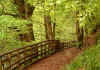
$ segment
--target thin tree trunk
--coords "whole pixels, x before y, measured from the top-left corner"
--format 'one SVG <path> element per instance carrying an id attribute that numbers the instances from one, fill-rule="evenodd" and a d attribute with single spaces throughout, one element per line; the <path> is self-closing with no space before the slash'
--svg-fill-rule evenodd
<path id="1" fill-rule="evenodd" d="M 55 35 L 56 23 L 54 22 L 53 27 L 53 31 L 54 41 L 55 39 Z"/>
<path id="2" fill-rule="evenodd" d="M 86 35 L 85 40 L 85 47 L 88 47 L 88 30 L 86 25 L 85 27 L 85 31 Z"/>
<path id="3" fill-rule="evenodd" d="M 75 16 L 76 18 L 76 29 L 77 41 L 79 42 L 79 46 L 78 44 L 79 48 L 81 48 L 81 42 L 82 44 L 81 37 L 81 32 L 79 24 L 79 20 L 77 15 L 79 14 L 79 11 L 77 11 Z"/>
<path id="4" fill-rule="evenodd" d="M 84 28 L 82 26 L 81 31 L 81 38 L 80 36 L 81 40 L 80 38 L 81 42 L 81 45 L 83 48 L 84 44 Z"/>
<path id="5" fill-rule="evenodd" d="M 76 28 L 77 40 L 80 41 L 80 31 L 78 19 L 76 23 Z"/>

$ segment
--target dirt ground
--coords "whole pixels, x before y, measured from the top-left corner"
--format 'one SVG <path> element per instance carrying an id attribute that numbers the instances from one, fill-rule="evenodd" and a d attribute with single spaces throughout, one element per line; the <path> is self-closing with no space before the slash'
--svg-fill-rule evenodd
<path id="1" fill-rule="evenodd" d="M 64 51 L 58 52 L 53 55 L 49 56 L 49 57 L 39 61 L 39 62 L 36 63 L 24 70 L 61 70 L 65 65 L 70 63 L 75 57 L 81 53 L 81 50 L 75 48 L 71 48 L 69 49 L 65 49 Z"/>

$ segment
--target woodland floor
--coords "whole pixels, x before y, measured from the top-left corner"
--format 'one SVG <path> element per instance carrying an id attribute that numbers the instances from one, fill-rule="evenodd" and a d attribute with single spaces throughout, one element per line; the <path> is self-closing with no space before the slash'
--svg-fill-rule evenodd
<path id="1" fill-rule="evenodd" d="M 39 62 L 36 63 L 24 70 L 61 70 L 66 64 L 70 64 L 70 63 L 75 57 L 81 53 L 81 50 L 74 48 L 70 48 L 68 49 L 64 49 L 64 51 L 58 52 L 53 55 L 49 56 L 49 57 L 39 61 Z"/>

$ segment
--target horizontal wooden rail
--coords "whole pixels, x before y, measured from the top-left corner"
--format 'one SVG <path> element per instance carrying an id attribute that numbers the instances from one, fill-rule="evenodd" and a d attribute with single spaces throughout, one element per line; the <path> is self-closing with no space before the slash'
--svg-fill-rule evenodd
<path id="1" fill-rule="evenodd" d="M 59 49 L 67 47 L 71 47 L 72 41 L 61 42 L 58 40 L 48 40 L 50 41 L 45 41 L 35 44 L 28 45 L 23 47 L 23 48 L 16 49 L 0 55 L 0 70 L 24 70 L 25 68 L 26 67 L 33 63 L 34 63 L 39 60 L 41 59 L 49 56 L 57 51 L 59 51 Z"/>
<path id="2" fill-rule="evenodd" d="M 39 60 L 52 54 L 56 52 L 56 47 L 58 46 L 59 42 L 58 40 L 52 40 L 48 41 L 44 41 L 33 45 L 34 44 L 25 46 L 22 48 L 16 49 L 7 53 L 1 54 L 0 57 L 0 70 L 22 70 L 27 66 Z"/>

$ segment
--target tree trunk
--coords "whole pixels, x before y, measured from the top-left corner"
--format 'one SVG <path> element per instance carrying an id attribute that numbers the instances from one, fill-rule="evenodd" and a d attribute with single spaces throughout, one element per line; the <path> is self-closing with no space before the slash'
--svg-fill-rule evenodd
<path id="1" fill-rule="evenodd" d="M 79 43 L 78 47 L 79 46 L 80 49 L 82 45 L 82 41 L 81 38 L 82 40 L 81 36 L 82 38 L 81 34 L 82 36 L 79 24 L 79 20 L 77 15 L 79 14 L 79 11 L 77 11 L 75 17 L 76 15 L 76 28 L 77 40 Z"/>
<path id="2" fill-rule="evenodd" d="M 44 16 L 44 22 L 46 35 L 46 40 L 54 40 L 53 28 L 51 22 L 51 17 L 49 16 Z"/>
<path id="3" fill-rule="evenodd" d="M 30 5 L 31 4 L 27 4 L 24 0 L 15 0 L 15 4 L 17 5 L 18 13 L 19 11 L 19 16 L 24 19 L 26 19 L 32 16 L 33 10 L 34 12 L 35 7 Z M 26 16 L 27 16 L 27 17 L 26 18 Z"/>
<path id="4" fill-rule="evenodd" d="M 81 34 L 80 31 L 81 33 L 79 25 L 79 21 L 77 19 L 76 24 L 76 28 L 77 40 L 80 41 L 80 36 Z"/>
<path id="5" fill-rule="evenodd" d="M 33 25 L 32 24 L 28 24 L 26 25 L 28 29 L 26 30 L 29 32 L 19 34 L 19 39 L 22 41 L 29 42 L 35 40 L 33 30 Z"/>
<path id="6" fill-rule="evenodd" d="M 85 46 L 87 49 L 88 45 L 88 30 L 86 24 L 85 27 L 85 35 L 86 33 L 85 42 Z"/>
<path id="7" fill-rule="evenodd" d="M 30 41 L 33 40 L 35 40 L 33 29 L 33 24 L 31 23 L 26 25 L 28 26 L 28 37 Z"/>
<path id="8" fill-rule="evenodd" d="M 31 4 L 26 3 L 25 0 L 14 0 L 16 5 L 17 5 L 17 8 L 19 13 L 18 13 L 21 18 L 27 20 L 31 18 L 29 17 L 31 17 L 33 12 L 35 8 L 36 7 L 29 5 Z M 22 34 L 20 34 L 20 38 L 23 40 L 25 41 L 29 41 L 34 40 L 33 28 L 33 24 L 31 23 L 27 25 L 28 29 L 28 33 Z M 29 21 L 31 21 L 30 19 Z M 23 39 L 23 38 L 24 38 L 25 39 Z"/>
<path id="9" fill-rule="evenodd" d="M 55 40 L 55 35 L 56 23 L 54 21 L 53 28 L 53 34 Z"/>
<path id="10" fill-rule="evenodd" d="M 84 44 L 84 28 L 82 26 L 81 31 L 80 35 L 81 33 L 80 37 L 81 45 L 83 48 Z"/>

